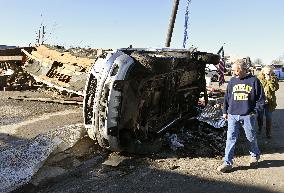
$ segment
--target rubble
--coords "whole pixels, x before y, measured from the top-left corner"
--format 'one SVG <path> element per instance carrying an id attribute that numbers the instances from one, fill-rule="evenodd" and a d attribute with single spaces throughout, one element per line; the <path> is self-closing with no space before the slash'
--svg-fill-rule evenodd
<path id="1" fill-rule="evenodd" d="M 203 110 L 202 111 L 197 117 L 198 120 L 209 124 L 210 125 L 216 128 L 221 128 L 227 126 L 227 122 L 226 121 L 222 116 L 223 115 L 222 110 L 219 105 L 219 109 L 218 106 L 216 107 L 209 105 L 208 105 L 204 107 L 206 108 L 201 109 Z"/>
<path id="2" fill-rule="evenodd" d="M 222 90 L 222 89 L 210 86 L 205 87 L 207 88 L 208 97 L 214 98 L 215 99 L 219 98 L 224 97 L 225 91 L 226 90 Z"/>
<path id="3" fill-rule="evenodd" d="M 35 83 L 35 81 L 28 73 L 24 72 L 22 68 L 23 54 L 21 51 L 22 48 L 16 48 L 18 47 L 14 48 L 0 49 L 0 90 L 20 90 L 24 89 L 29 88 Z M 34 49 L 33 47 L 25 47 L 24 49 L 28 50 L 30 51 Z"/>
<path id="4" fill-rule="evenodd" d="M 8 99 L 20 100 L 27 101 L 39 101 L 52 103 L 56 103 L 72 105 L 82 105 L 83 103 L 83 98 L 76 98 L 72 100 L 72 98 L 70 99 L 64 99 L 48 98 L 30 98 L 25 96 L 22 96 L 18 97 L 9 97 Z"/>
<path id="5" fill-rule="evenodd" d="M 68 50 L 63 47 L 57 46 L 40 45 L 34 49 L 36 50 L 28 51 L 22 48 L 22 51 L 25 55 L 25 60 L 24 69 L 38 82 L 44 83 L 50 87 L 53 87 L 59 90 L 77 94 L 82 96 L 84 92 L 85 84 L 88 74 L 90 68 L 92 64 L 96 61 L 99 56 L 103 57 L 103 55 L 109 50 L 96 49 L 92 49 L 72 48 Z"/>
<path id="6" fill-rule="evenodd" d="M 49 179 L 54 178 L 58 176 L 66 173 L 67 171 L 64 169 L 60 167 L 52 166 L 54 167 L 48 166 L 47 167 L 43 167 L 36 175 L 36 178 L 32 179 L 31 183 L 36 186 L 40 184 L 43 181 L 47 179 Z"/>
<path id="7" fill-rule="evenodd" d="M 102 163 L 102 164 L 115 167 L 117 166 L 125 160 L 130 158 L 121 155 L 115 154 L 110 154 L 107 160 Z"/>
<path id="8" fill-rule="evenodd" d="M 178 139 L 177 134 L 171 134 L 171 135 L 168 133 L 166 133 L 165 137 L 166 137 L 169 144 L 170 144 L 170 148 L 174 151 L 175 151 L 179 148 L 185 147 L 184 146 L 181 141 L 182 140 Z"/>
<path id="9" fill-rule="evenodd" d="M 222 156 L 224 153 L 225 144 L 226 140 L 226 127 L 220 128 L 222 129 L 215 128 L 209 124 L 197 121 L 189 120 L 191 121 L 186 122 L 184 126 L 176 129 L 174 134 L 177 136 L 177 141 L 183 145 L 178 148 L 172 149 L 172 145 L 167 142 L 167 143 L 172 150 L 177 151 L 176 153 L 181 156 L 197 157 L 202 156 L 211 157 Z M 167 137 L 166 140 L 167 141 Z"/>
<path id="10" fill-rule="evenodd" d="M 34 174 L 39 170 L 46 160 L 51 154 L 55 154 L 63 151 L 71 147 L 80 139 L 85 135 L 85 131 L 80 123 L 79 125 L 68 126 L 38 136 L 31 141 L 23 145 L 17 147 L 11 148 L 5 150 L 0 152 L 0 192 L 8 192 L 12 191 L 21 186 L 29 182 Z"/>

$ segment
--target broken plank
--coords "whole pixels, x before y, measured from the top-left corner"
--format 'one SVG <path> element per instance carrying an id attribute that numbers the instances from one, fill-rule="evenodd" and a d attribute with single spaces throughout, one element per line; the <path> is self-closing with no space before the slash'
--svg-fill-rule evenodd
<path id="1" fill-rule="evenodd" d="M 44 98 L 35 98 L 19 97 L 9 97 L 8 99 L 20 100 L 27 101 L 33 101 L 48 102 L 53 103 L 68 104 L 81 105 L 84 103 L 80 101 L 68 100 L 60 99 Z"/>

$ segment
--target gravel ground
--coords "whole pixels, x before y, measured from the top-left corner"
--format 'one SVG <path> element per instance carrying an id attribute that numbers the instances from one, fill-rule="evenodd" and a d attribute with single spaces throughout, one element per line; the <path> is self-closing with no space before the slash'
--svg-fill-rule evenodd
<path id="1" fill-rule="evenodd" d="M 284 82 L 281 82 L 278 93 L 278 105 L 277 109 L 274 113 L 273 130 L 273 138 L 267 141 L 263 134 L 257 136 L 262 154 L 260 162 L 258 166 L 254 168 L 248 166 L 247 162 L 249 158 L 246 145 L 244 139 L 240 139 L 235 159 L 235 163 L 233 171 L 229 173 L 219 173 L 216 169 L 222 162 L 222 155 L 209 155 L 210 150 L 203 146 L 188 146 L 173 152 L 169 147 L 164 147 L 159 153 L 150 155 L 137 155 L 122 153 L 113 153 L 102 150 L 97 147 L 95 149 L 91 141 L 87 138 L 81 142 L 86 145 L 76 147 L 71 157 L 65 159 L 61 158 L 56 161 L 48 161 L 44 167 L 51 167 L 62 168 L 69 171 L 64 173 L 50 178 L 38 183 L 30 183 L 14 192 L 162 192 L 235 192 L 280 192 L 284 193 L 284 143 L 283 139 L 284 135 L 283 129 L 284 125 L 283 115 L 284 111 L 284 96 L 280 94 L 284 92 Z M 50 113 L 60 111 L 68 112 L 70 110 L 81 111 L 80 107 L 59 105 L 55 108 L 52 104 L 38 104 L 46 107 Z M 103 164 L 103 162 L 119 155 L 125 159 L 116 167 Z M 35 118 L 47 112 L 42 108 L 38 108 L 39 112 L 30 113 L 23 110 L 21 111 L 27 114 L 25 121 Z M 65 125 L 64 119 L 55 120 L 58 124 Z M 16 107 L 22 106 L 24 110 L 27 104 L 21 104 Z M 47 121 L 52 121 L 56 117 L 52 117 Z M 87 152 L 86 149 L 91 149 L 92 146 L 93 150 Z M 83 118 L 78 118 L 79 123 Z M 73 164 L 77 160 L 79 164 Z M 13 108 L 13 102 L 10 103 Z"/>
<path id="2" fill-rule="evenodd" d="M 8 97 L 16 97 L 39 98 L 62 98 L 61 96 L 57 95 L 53 92 L 49 91 L 40 91 L 42 92 L 34 91 L 9 91 L 5 92 L 0 92 L 0 125 L 1 129 L 0 138 L 0 149 L 6 148 L 16 144 L 22 143 L 35 137 L 41 133 L 45 133 L 56 128 L 66 125 L 74 124 L 78 123 L 82 123 L 82 107 L 77 105 L 65 105 L 57 103 L 50 103 L 35 101 L 26 101 L 11 99 Z"/>
<path id="3" fill-rule="evenodd" d="M 18 91 L 9 91 L 5 92 L 0 92 L 0 125 L 6 125 L 20 122 L 35 116 L 45 114 L 43 113 L 48 113 L 61 111 L 71 109 L 79 108 L 72 105 L 66 105 L 55 103 L 47 103 L 35 101 L 24 101 L 12 99 L 9 99 L 9 97 L 26 97 L 41 98 L 39 97 L 46 98 L 55 98 L 54 93 L 50 92 L 23 91 L 22 92 Z M 61 96 L 57 96 L 57 98 L 59 97 Z"/>

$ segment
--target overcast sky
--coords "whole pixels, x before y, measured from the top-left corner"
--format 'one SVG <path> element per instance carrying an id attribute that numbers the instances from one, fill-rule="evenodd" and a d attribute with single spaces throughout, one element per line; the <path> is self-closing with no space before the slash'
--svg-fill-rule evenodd
<path id="1" fill-rule="evenodd" d="M 26 46 L 30 43 L 35 45 L 36 33 L 42 23 L 47 26 L 47 43 L 62 45 L 68 47 L 73 46 L 103 48 L 114 48 L 127 47 L 131 44 L 135 47 L 164 47 L 169 20 L 172 10 L 173 0 L 0 0 L 1 5 L 0 34 L 0 44 L 22 46 Z M 278 0 L 191 0 L 189 19 L 189 34 L 188 47 L 192 45 L 198 48 L 198 50 L 216 53 L 224 42 L 225 54 L 234 57 L 243 57 L 250 56 L 253 60 L 260 57 L 266 64 L 284 54 L 284 0 Z M 180 0 L 179 8 L 174 31 L 171 47 L 182 48 L 184 29 L 184 14 L 187 0 Z"/>

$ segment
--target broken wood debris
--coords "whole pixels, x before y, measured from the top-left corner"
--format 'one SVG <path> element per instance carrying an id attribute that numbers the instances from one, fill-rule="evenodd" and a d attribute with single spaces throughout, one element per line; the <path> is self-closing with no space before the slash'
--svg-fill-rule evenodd
<path id="1" fill-rule="evenodd" d="M 30 98 L 19 96 L 15 97 L 9 97 L 8 99 L 20 100 L 27 101 L 37 101 L 53 103 L 57 103 L 69 105 L 81 105 L 84 103 L 82 102 L 83 98 L 80 102 L 79 99 L 79 98 L 74 99 L 76 100 L 68 99 L 61 99 L 45 98 Z"/>
<path id="2" fill-rule="evenodd" d="M 97 59 L 99 57 L 106 54 L 107 50 L 97 49 L 91 49 L 73 48 L 68 50 L 63 47 L 58 46 L 40 45 L 36 49 L 32 51 L 28 51 L 24 49 L 21 50 L 25 55 L 26 59 L 24 67 L 26 72 L 28 72 L 37 82 L 41 82 L 49 86 L 49 87 L 53 87 L 59 90 L 77 94 L 82 96 L 85 88 L 85 83 L 87 79 L 89 70 L 91 66 Z"/>
<path id="3" fill-rule="evenodd" d="M 102 163 L 102 164 L 115 167 L 117 166 L 125 160 L 129 159 L 130 158 L 121 155 L 115 154 L 110 154 L 107 160 Z"/>
<path id="4" fill-rule="evenodd" d="M 17 48 L 12 48 L 0 49 L 0 90 L 17 90 L 30 89 L 35 81 L 28 73 L 24 72 L 22 68 L 24 57 L 22 52 L 21 51 L 22 48 L 15 47 Z M 31 51 L 35 48 L 32 47 L 25 47 L 26 50 Z"/>

